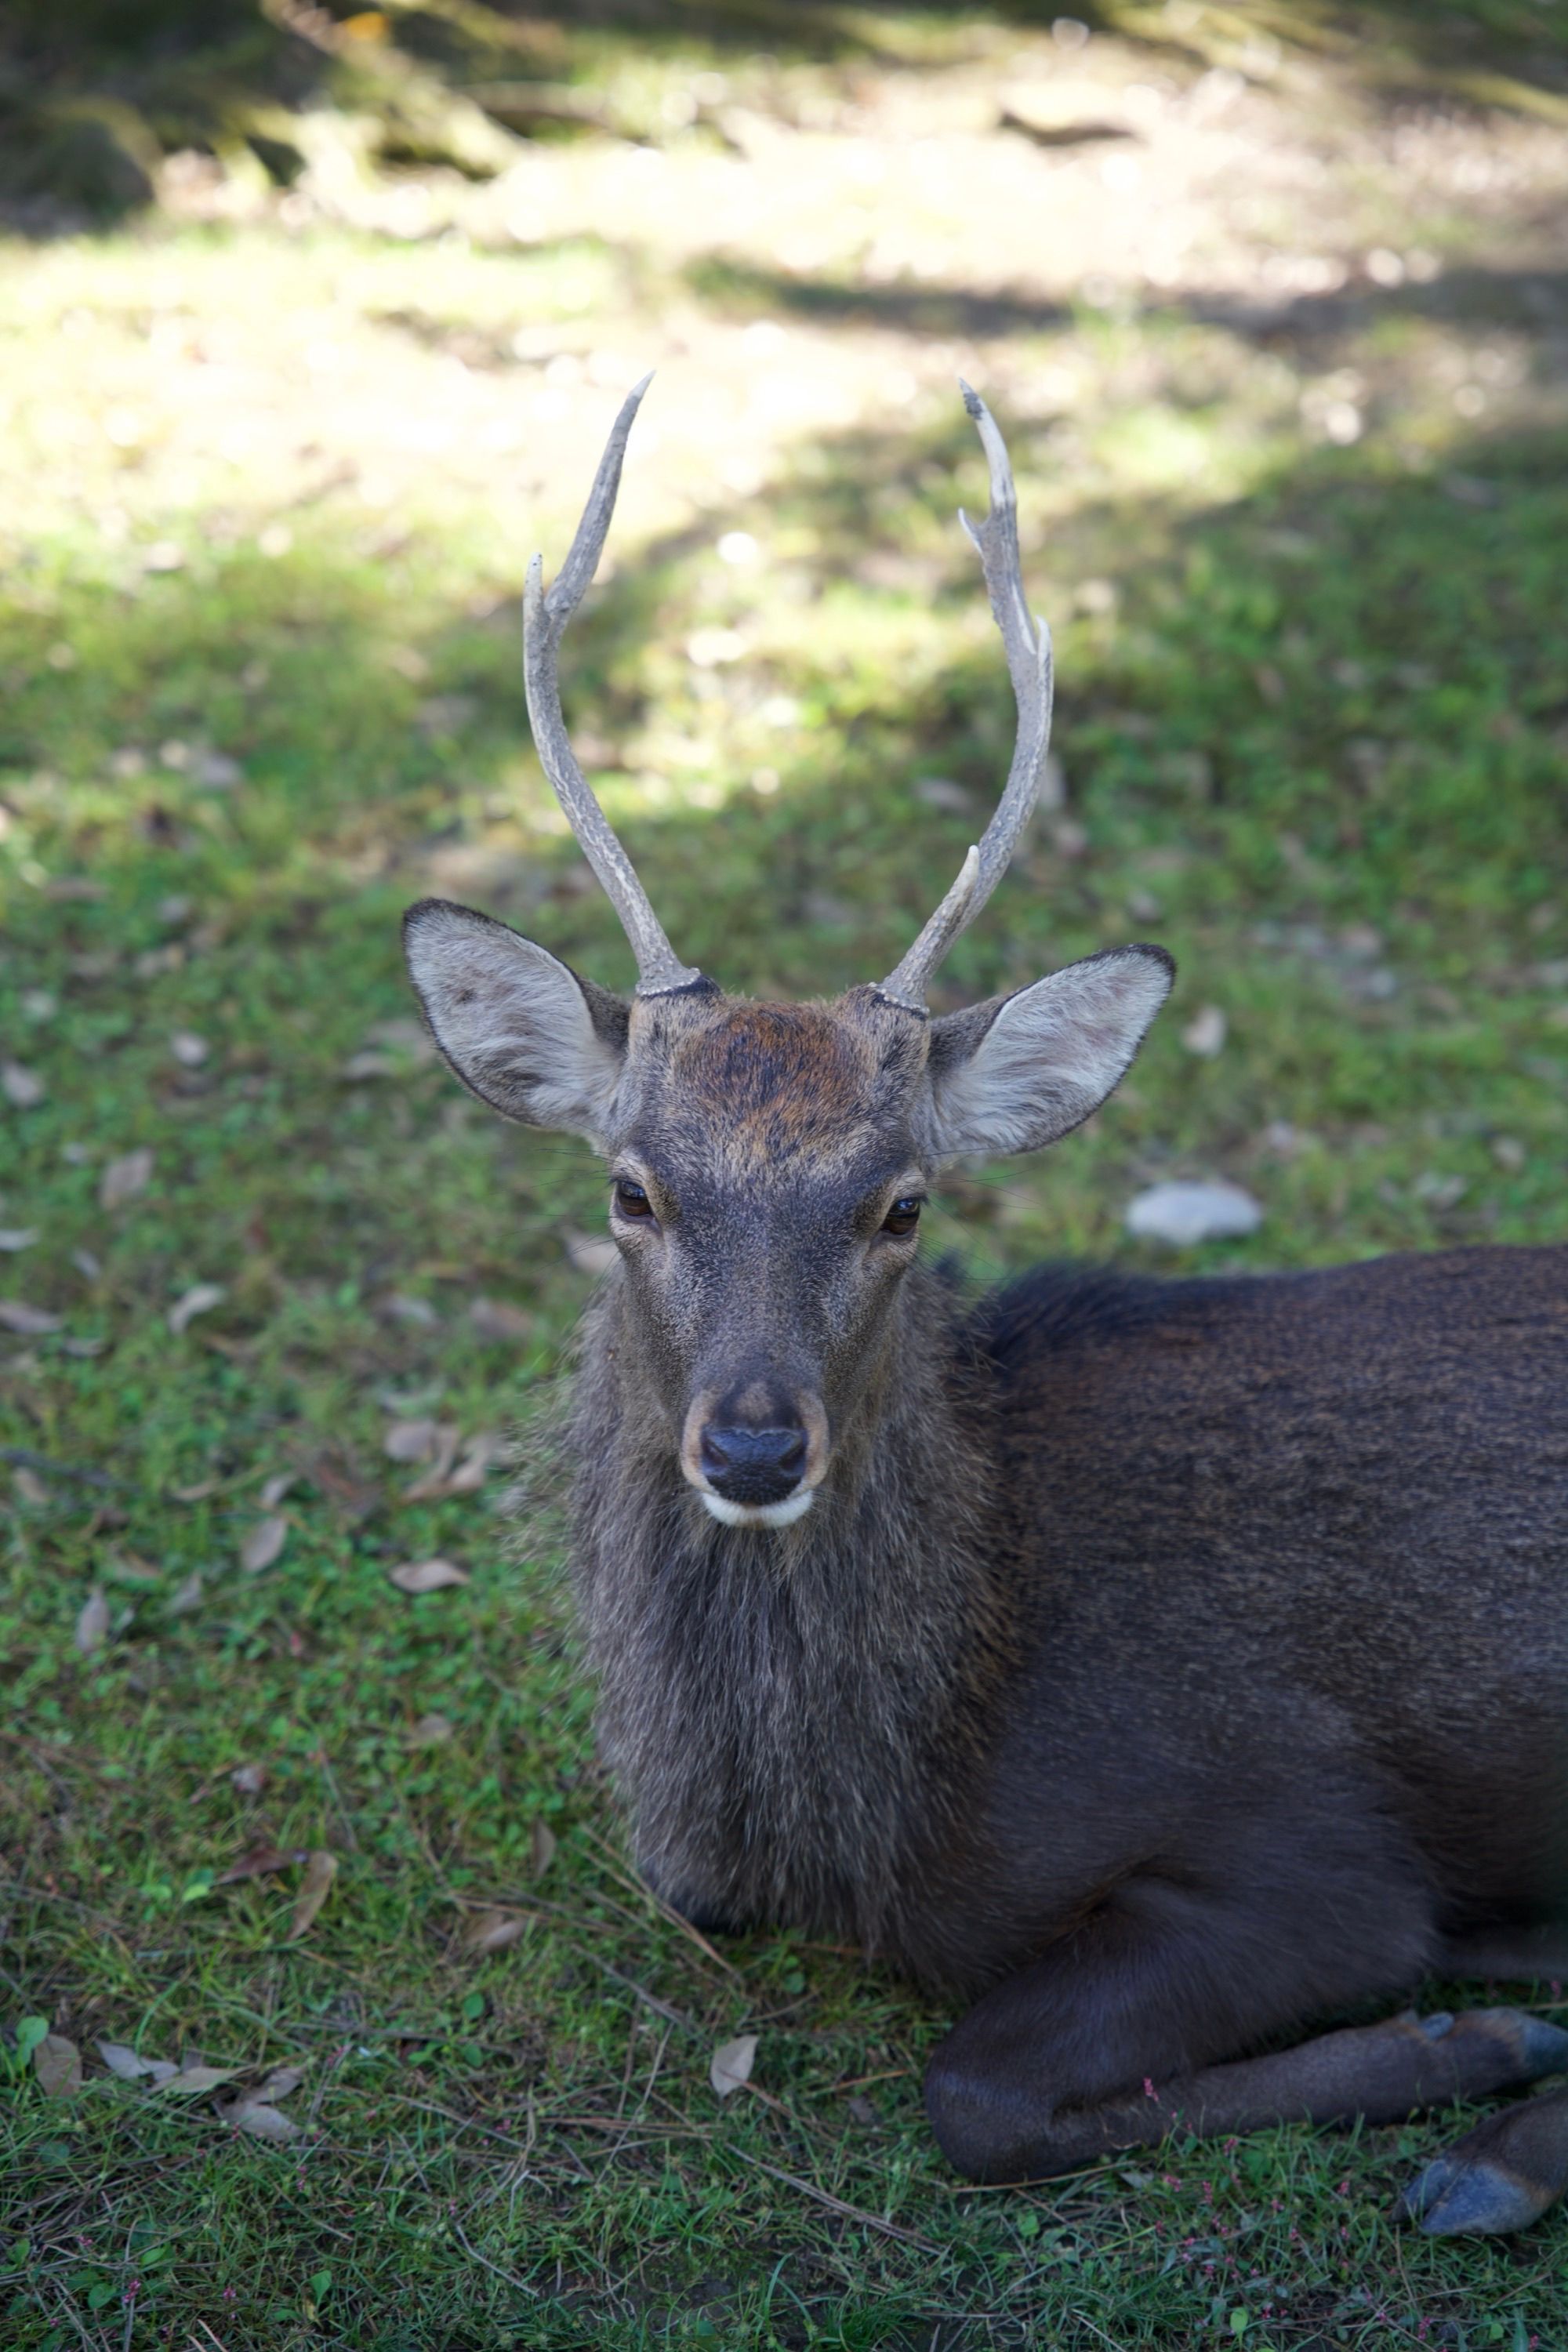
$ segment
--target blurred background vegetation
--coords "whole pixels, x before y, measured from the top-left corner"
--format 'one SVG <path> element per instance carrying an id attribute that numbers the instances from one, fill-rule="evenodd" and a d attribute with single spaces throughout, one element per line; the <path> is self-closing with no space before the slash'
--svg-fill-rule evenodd
<path id="1" fill-rule="evenodd" d="M 627 1878 L 570 1643 L 544 1433 L 573 1321 L 603 1259 L 599 1177 L 577 1147 L 503 1129 L 433 1066 L 400 975 L 397 913 L 428 889 L 483 905 L 612 982 L 630 961 L 542 784 L 521 706 L 518 590 L 531 551 L 559 562 L 618 398 L 654 364 L 607 562 L 563 661 L 576 741 L 681 953 L 736 989 L 828 992 L 891 967 L 986 816 L 1013 738 L 1005 667 L 954 507 L 985 495 L 955 375 L 984 389 L 1013 446 L 1031 592 L 1058 634 L 1057 761 L 1018 867 L 942 977 L 951 1004 L 1130 936 L 1173 949 L 1180 992 L 1127 1087 L 1053 1158 L 955 1173 L 936 1224 L 983 1276 L 1058 1251 L 1258 1267 L 1476 1240 L 1561 1241 L 1568 1138 L 1567 17 L 1549 0 L 1422 5 L 824 6 L 773 0 L 567 8 L 14 0 L 0 27 L 0 1373 L 8 1716 L 0 1727 L 7 2344 L 254 2347 L 622 2344 L 1542 2346 L 1568 2338 L 1568 2281 L 1551 2224 L 1516 2250 L 1407 2242 L 1385 2220 L 1394 2184 L 1446 2123 L 1333 2141 L 1293 2132 L 1010 2197 L 955 2197 L 920 2124 L 919 2059 L 942 2020 L 845 1955 L 769 1936 L 706 1954 L 655 1913 Z M 1257 1234 L 1161 1259 L 1121 1230 L 1133 1194 L 1165 1175 L 1225 1176 L 1259 1202 Z M 227 2070 L 216 2107 L 105 2072 L 98 2040 Z M 280 2065 L 303 2071 L 280 2144 L 237 2128 L 222 2100 Z M 706 2074 L 714 2042 L 758 2031 L 757 2087 L 720 2106 Z M 34 2018 L 84 2053 L 81 2091 L 51 2095 L 32 2062 Z M 501 1439 L 521 1426 L 534 1499 L 509 1537 Z M 290 1940 L 304 1853 L 339 1865 L 321 1915 Z M 392 1572 L 437 1557 L 470 1580 L 407 1593 Z"/>

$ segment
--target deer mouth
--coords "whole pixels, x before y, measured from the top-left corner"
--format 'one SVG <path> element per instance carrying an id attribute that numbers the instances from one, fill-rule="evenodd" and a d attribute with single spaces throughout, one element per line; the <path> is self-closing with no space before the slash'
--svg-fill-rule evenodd
<path id="1" fill-rule="evenodd" d="M 816 1498 L 816 1489 L 803 1486 L 783 1499 L 774 1502 L 752 1504 L 732 1499 L 706 1486 L 699 1488 L 700 1498 L 712 1518 L 728 1527 L 779 1528 L 793 1524 L 808 1513 Z"/>

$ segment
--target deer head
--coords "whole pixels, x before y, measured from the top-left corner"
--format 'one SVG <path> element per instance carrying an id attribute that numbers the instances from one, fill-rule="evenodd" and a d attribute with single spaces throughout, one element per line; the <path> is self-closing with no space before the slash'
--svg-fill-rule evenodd
<path id="1" fill-rule="evenodd" d="M 727 1525 L 781 1527 L 809 1510 L 859 1405 L 889 1368 L 895 1298 L 915 1254 L 921 1202 L 938 1171 L 953 1159 L 1041 1149 L 1079 1125 L 1115 1088 L 1168 992 L 1174 967 L 1163 950 L 1141 944 L 1105 951 L 964 1011 L 931 1018 L 924 1001 L 931 972 L 994 889 L 1034 807 L 1049 737 L 1051 641 L 1024 601 L 1013 480 L 1002 436 L 979 396 L 963 387 L 990 463 L 990 512 L 979 527 L 962 518 L 980 556 L 1018 703 L 1017 745 L 996 814 L 910 950 L 889 978 L 829 1003 L 786 1006 L 734 998 L 678 959 L 573 753 L 561 710 L 556 666 L 561 637 L 598 565 L 645 378 L 621 408 L 565 564 L 547 594 L 534 557 L 524 597 L 524 673 L 530 719 L 544 772 L 634 947 L 640 979 L 629 1000 L 596 985 L 502 923 L 440 899 L 420 901 L 404 920 L 408 967 L 437 1047 L 461 1082 L 507 1118 L 584 1137 L 611 1167 L 610 1230 L 620 1252 L 626 1307 L 640 1345 L 637 1371 L 668 1426 L 673 1457 L 707 1511 Z"/>

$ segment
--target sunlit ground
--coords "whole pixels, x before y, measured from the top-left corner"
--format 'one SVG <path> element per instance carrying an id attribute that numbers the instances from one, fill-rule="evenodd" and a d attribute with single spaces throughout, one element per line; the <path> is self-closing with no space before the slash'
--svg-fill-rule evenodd
<path id="1" fill-rule="evenodd" d="M 620 395 L 653 366 L 601 587 L 563 656 L 575 740 L 681 954 L 737 989 L 824 992 L 889 970 L 986 819 L 1012 745 L 1005 666 L 955 509 L 985 494 L 955 377 L 982 388 L 1013 445 L 1030 593 L 1058 635 L 1058 765 L 1025 854 L 937 992 L 952 1004 L 1132 936 L 1173 948 L 1180 992 L 1129 1086 L 1056 1156 L 954 1177 L 937 1236 L 988 1274 L 1060 1250 L 1191 1268 L 1319 1262 L 1403 1245 L 1563 1239 L 1568 1108 L 1568 670 L 1564 657 L 1564 102 L 1548 83 L 1422 55 L 1419 19 L 1173 6 L 1100 29 L 862 12 L 826 62 L 550 28 L 553 103 L 588 127 L 530 142 L 473 108 L 471 172 L 377 161 L 352 109 L 306 109 L 287 193 L 244 150 L 158 163 L 156 210 L 1 247 L 0 638 L 0 1328 L 10 1497 L 3 1630 L 16 1702 L 0 1734 L 6 2024 L 38 2017 L 85 2055 L 80 2094 L 54 2097 L 18 2059 L 9 2115 L 7 2343 L 28 2347 L 619 2345 L 1548 2346 L 1568 2339 L 1562 2223 L 1501 2249 L 1412 2241 L 1387 2219 L 1395 2187 L 1449 2122 L 1336 2139 L 1293 2131 L 1008 2195 L 957 2195 L 920 2121 L 919 2062 L 943 2020 L 844 1954 L 763 1935 L 709 1956 L 659 1918 L 627 1875 L 571 1649 L 542 1423 L 603 1223 L 598 1171 L 577 1147 L 501 1129 L 432 1064 L 399 970 L 397 911 L 429 888 L 486 907 L 610 982 L 631 964 L 542 785 L 521 710 L 518 592 L 530 552 L 559 562 Z M 182 2101 L 104 2071 L 98 2039 L 260 2077 L 302 2066 L 281 2144 L 234 2130 L 211 2094 Z M 1229 1177 L 1263 1209 L 1254 1238 L 1161 1259 L 1122 1231 L 1133 1194 L 1166 1174 Z M 533 1475 L 518 1543 L 499 1523 L 500 1437 L 522 1423 Z M 755 2090 L 714 2097 L 713 2045 L 756 2031 Z M 289 1941 L 305 1852 L 338 1861 L 321 1916 Z M 471 1580 L 411 1596 L 390 1571 L 438 1556 Z M 426 1420 L 437 1459 L 388 1458 L 388 1430 Z"/>

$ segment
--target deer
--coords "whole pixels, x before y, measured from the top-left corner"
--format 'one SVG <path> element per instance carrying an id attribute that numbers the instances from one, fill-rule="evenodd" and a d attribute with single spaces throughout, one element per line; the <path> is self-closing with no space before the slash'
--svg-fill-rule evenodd
<path id="1" fill-rule="evenodd" d="M 632 945 L 639 978 L 628 999 L 485 914 L 426 898 L 405 917 L 406 964 L 437 1051 L 465 1087 L 505 1118 L 584 1139 L 606 1164 L 615 1260 L 583 1318 L 571 1390 L 572 1572 L 605 1759 L 628 1815 L 636 1863 L 656 1900 L 707 1936 L 781 1925 L 847 1941 L 961 2013 L 928 2061 L 924 2107 L 941 2150 L 972 2181 L 1037 2180 L 1174 2135 L 1236 2135 L 1286 2122 L 1380 2125 L 1568 2074 L 1568 2032 L 1521 2008 L 1412 2008 L 1423 1981 L 1568 1976 L 1568 1246 L 1471 1246 L 1300 1271 L 1174 1277 L 1048 1264 L 987 1293 L 919 1255 L 921 1208 L 953 1162 L 1056 1146 L 1112 1095 L 1172 989 L 1173 959 L 1149 943 L 1110 948 L 964 1010 L 930 1010 L 931 973 L 995 890 L 1036 803 L 1052 720 L 1052 640 L 1025 599 L 1013 471 L 990 410 L 962 385 L 989 468 L 989 514 L 968 519 L 1017 703 L 1016 742 L 997 808 L 951 887 L 891 974 L 824 1003 L 748 1000 L 679 960 L 573 751 L 557 681 L 561 638 L 598 568 L 646 377 L 621 407 L 565 562 L 547 593 L 536 554 L 523 595 L 525 698 L 541 765 Z M 1514 2231 L 1544 2212 L 1568 2184 L 1568 2089 L 1496 2108 L 1410 2182 L 1398 2210 L 1430 2233 Z"/>

